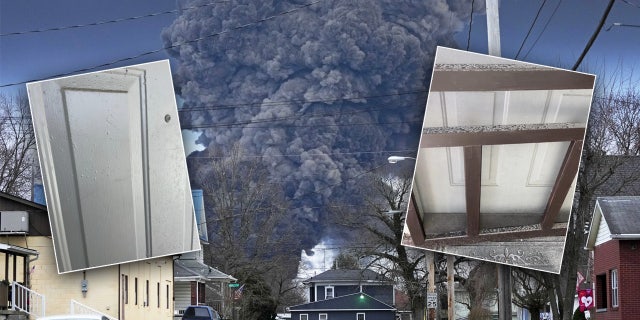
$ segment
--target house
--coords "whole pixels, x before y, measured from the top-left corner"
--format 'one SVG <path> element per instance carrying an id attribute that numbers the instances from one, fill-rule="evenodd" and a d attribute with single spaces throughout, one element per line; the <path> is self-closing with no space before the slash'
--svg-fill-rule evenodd
<path id="1" fill-rule="evenodd" d="M 0 192 L 0 223 L 17 222 L 18 228 L 0 229 L 0 278 L 1 282 L 8 283 L 8 288 L 0 286 L 0 305 L 5 305 L 7 309 L 18 309 L 34 318 L 46 315 L 73 313 L 96 313 L 105 315 L 112 319 L 173 319 L 173 257 L 169 256 L 62 274 L 58 274 L 46 206 L 4 193 Z M 0 310 L 0 318 L 21 311 Z M 8 293 L 5 289 L 13 290 L 15 297 Z M 27 227 L 19 228 L 21 223 L 26 223 Z"/>
<path id="2" fill-rule="evenodd" d="M 308 287 L 309 303 L 288 307 L 292 320 L 337 320 L 341 319 L 358 320 L 382 320 L 387 319 L 392 320 L 396 318 L 395 297 L 395 291 L 393 281 L 369 269 L 359 270 L 329 270 L 308 279 L 303 282 Z"/>
<path id="3" fill-rule="evenodd" d="M 617 197 L 601 197 L 597 199 L 587 239 L 586 249 L 592 251 L 594 260 L 593 273 L 595 308 L 591 310 L 592 315 L 602 320 L 636 318 L 640 312 L 640 302 L 637 298 L 637 291 L 640 286 L 640 196 L 619 196 Z"/>
<path id="4" fill-rule="evenodd" d="M 174 269 L 175 291 L 174 308 L 176 317 L 181 317 L 188 305 L 208 305 L 212 307 L 222 315 L 230 314 L 232 310 L 227 310 L 226 299 L 229 295 L 229 290 L 228 283 L 237 281 L 235 278 L 207 265 L 203 261 L 203 251 L 190 252 L 182 255 L 174 261 Z M 203 247 L 208 244 L 208 232 L 206 222 L 206 218 L 204 210 L 203 191 L 195 188 L 192 193 L 200 242 Z M 210 292 L 208 298 L 205 292 Z"/>

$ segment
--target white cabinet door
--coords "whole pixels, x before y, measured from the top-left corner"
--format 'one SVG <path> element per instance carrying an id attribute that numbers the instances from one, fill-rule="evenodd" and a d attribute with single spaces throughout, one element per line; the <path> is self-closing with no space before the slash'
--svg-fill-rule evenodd
<path id="1" fill-rule="evenodd" d="M 51 224 L 59 272 L 63 272 L 191 251 L 199 249 L 185 159 L 168 60 L 141 65 L 27 84 Z"/>

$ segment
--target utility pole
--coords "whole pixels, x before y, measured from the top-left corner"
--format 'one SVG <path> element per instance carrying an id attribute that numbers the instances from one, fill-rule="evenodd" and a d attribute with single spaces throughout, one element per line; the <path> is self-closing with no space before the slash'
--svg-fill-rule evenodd
<path id="1" fill-rule="evenodd" d="M 498 298 L 499 310 L 499 320 L 511 320 L 512 316 L 511 281 L 511 267 L 506 265 L 497 264 L 498 284 L 498 288 L 499 294 Z M 501 56 L 499 20 L 499 9 L 498 0 L 486 0 L 487 25 L 488 43 L 488 54 L 494 56 Z"/>
<path id="2" fill-rule="evenodd" d="M 437 296 L 435 288 L 435 274 L 436 270 L 435 265 L 435 251 L 427 251 L 425 254 L 427 263 L 428 271 L 428 281 L 427 296 L 432 295 L 430 296 L 436 295 L 436 307 L 437 305 Z M 430 308 L 430 306 L 427 302 L 427 320 L 436 320 L 436 308 Z"/>
<path id="3" fill-rule="evenodd" d="M 454 272 L 453 268 L 454 262 L 454 256 L 450 255 L 447 255 L 447 276 L 448 298 L 448 319 L 455 319 L 455 291 Z"/>

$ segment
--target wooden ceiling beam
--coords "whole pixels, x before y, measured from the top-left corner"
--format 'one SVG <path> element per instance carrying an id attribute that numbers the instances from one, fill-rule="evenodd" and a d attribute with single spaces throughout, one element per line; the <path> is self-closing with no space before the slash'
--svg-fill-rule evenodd
<path id="1" fill-rule="evenodd" d="M 581 152 L 582 140 L 572 141 L 566 153 L 549 198 L 541 225 L 543 230 L 550 230 L 553 226 L 558 215 L 561 207 L 566 198 L 578 171 Z"/>
<path id="2" fill-rule="evenodd" d="M 409 230 L 412 239 L 415 245 L 419 245 L 425 242 L 425 233 L 423 228 L 423 224 L 418 212 L 418 208 L 413 192 L 411 198 L 408 204 L 407 216 L 406 219 L 406 224 Z"/>
<path id="3" fill-rule="evenodd" d="M 524 68 L 516 66 L 511 67 L 502 65 L 481 65 L 482 68 L 476 68 L 465 65 L 447 65 L 445 69 L 444 65 L 436 65 L 433 74 L 430 88 L 430 92 L 445 91 L 500 91 L 523 90 L 551 90 L 574 89 L 593 89 L 596 76 L 552 68 Z"/>
<path id="4" fill-rule="evenodd" d="M 481 187 L 482 155 L 482 146 L 478 145 L 479 146 L 468 146 L 464 147 L 464 161 L 465 183 L 466 210 L 467 212 L 467 236 L 476 236 L 479 234 L 480 226 L 480 209 Z"/>
<path id="5" fill-rule="evenodd" d="M 513 144 L 534 143 L 557 142 L 582 140 L 585 132 L 585 127 L 575 127 L 575 124 L 565 123 L 559 124 L 534 124 L 512 125 L 485 126 L 446 127 L 428 128 L 424 128 L 422 137 L 420 143 L 420 148 L 450 147 L 454 147 L 482 145 L 496 145 Z"/>

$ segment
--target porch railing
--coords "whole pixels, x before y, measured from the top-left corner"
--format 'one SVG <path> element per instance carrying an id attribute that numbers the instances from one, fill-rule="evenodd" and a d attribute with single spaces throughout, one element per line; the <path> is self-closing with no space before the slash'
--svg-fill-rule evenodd
<path id="1" fill-rule="evenodd" d="M 106 317 L 111 320 L 118 320 L 118 319 L 105 314 L 97 310 L 72 299 L 70 303 L 70 314 L 91 314 Z"/>
<path id="2" fill-rule="evenodd" d="M 34 291 L 14 281 L 12 282 L 11 297 L 11 310 L 17 310 L 22 311 L 34 316 L 39 317 L 45 317 L 45 296 Z"/>

